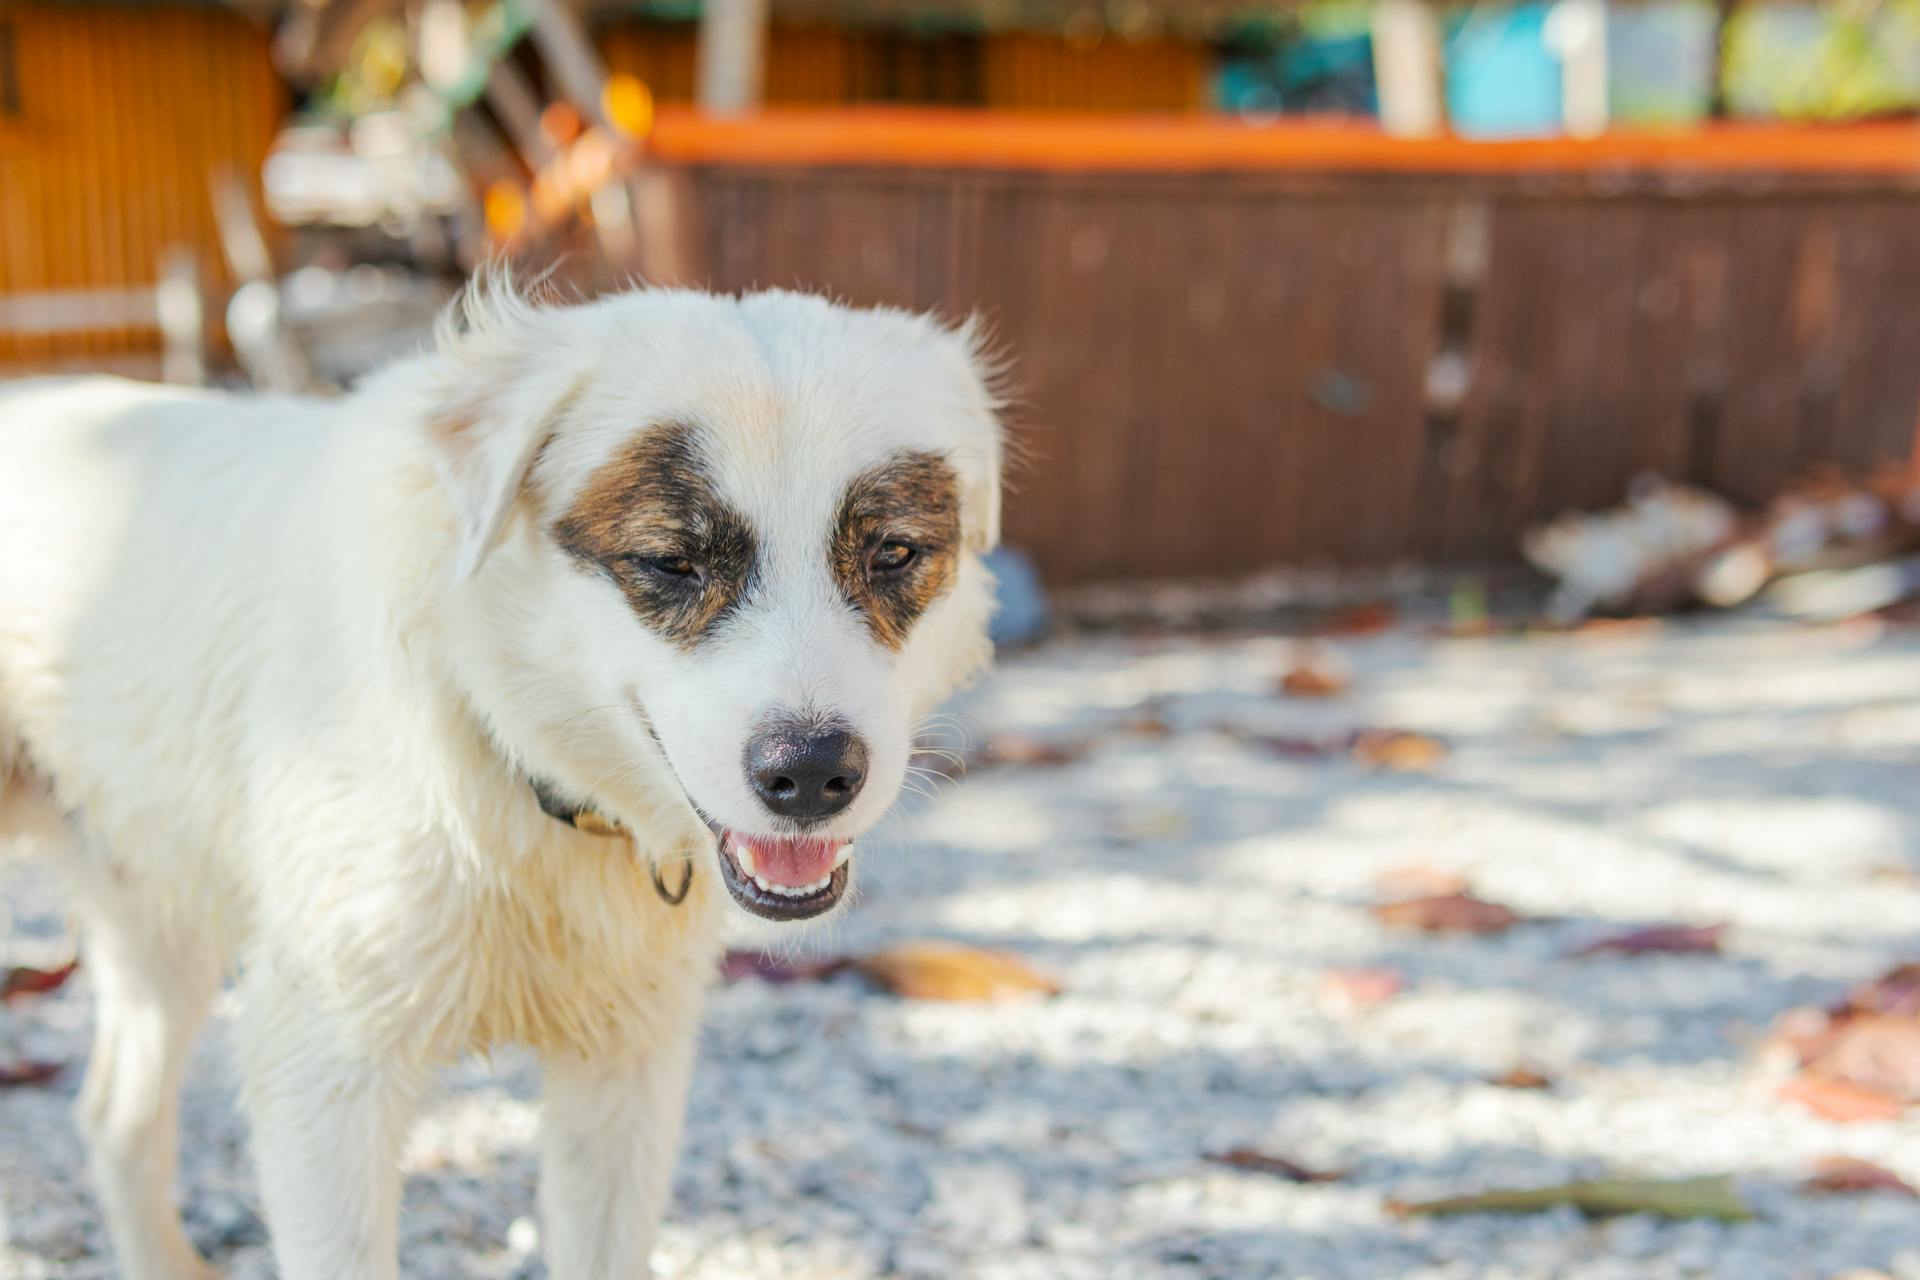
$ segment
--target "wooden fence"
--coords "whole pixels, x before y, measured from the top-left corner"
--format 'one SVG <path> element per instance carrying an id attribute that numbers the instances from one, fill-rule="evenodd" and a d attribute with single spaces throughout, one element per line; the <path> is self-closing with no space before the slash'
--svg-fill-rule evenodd
<path id="1" fill-rule="evenodd" d="M 217 283 L 223 274 L 208 183 L 213 174 L 228 169 L 255 185 L 286 100 L 271 65 L 267 31 L 230 10 L 209 6 L 131 7 L 0 0 L 0 300 L 12 299 L 6 312 L 34 312 L 49 323 L 0 326 L 0 364 L 113 363 L 124 354 L 151 352 L 158 344 L 157 316 L 140 301 L 151 297 L 169 252 L 192 251 Z M 92 308 L 99 323 L 56 324 L 49 321 Z"/>
<path id="2" fill-rule="evenodd" d="M 1026 465 L 1014 474 L 1007 530 L 1056 581 L 1235 572 L 1273 565 L 1461 564 L 1511 558 L 1524 525 L 1563 510 L 1614 503 L 1637 473 L 1656 470 L 1756 503 L 1817 463 L 1860 468 L 1910 454 L 1920 399 L 1920 136 L 1910 129 L 1816 137 L 1783 134 L 1765 147 L 1743 132 L 1677 149 L 1669 138 L 1487 147 L 1366 140 L 1346 166 L 1313 154 L 1323 137 L 1263 152 L 1241 133 L 1195 131 L 1158 161 L 1152 136 L 1107 142 L 1141 165 L 1052 163 L 1025 133 L 992 141 L 922 129 L 902 157 L 877 125 L 850 144 L 814 128 L 783 149 L 779 136 L 693 121 L 663 125 L 658 150 L 686 173 L 697 277 L 715 287 L 792 286 L 827 289 L 853 300 L 985 314 L 1013 360 Z"/>

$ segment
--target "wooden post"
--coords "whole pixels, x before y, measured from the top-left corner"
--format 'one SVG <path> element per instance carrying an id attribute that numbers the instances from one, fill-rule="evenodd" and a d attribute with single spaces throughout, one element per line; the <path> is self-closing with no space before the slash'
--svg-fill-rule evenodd
<path id="1" fill-rule="evenodd" d="M 155 313 L 162 337 L 162 379 L 170 383 L 192 386 L 204 385 L 206 378 L 206 300 L 202 286 L 198 262 L 191 248 L 178 245 L 169 248 L 163 256 L 162 272 L 155 291 Z"/>
<path id="2" fill-rule="evenodd" d="M 1379 0 L 1373 11 L 1371 27 L 1381 123 L 1386 132 L 1398 136 L 1418 137 L 1439 134 L 1444 122 L 1440 31 L 1435 13 L 1425 0 Z"/>
<path id="3" fill-rule="evenodd" d="M 756 109 L 761 104 L 767 19 L 767 0 L 704 0 L 699 39 L 699 106 L 706 112 L 726 115 L 739 114 Z"/>

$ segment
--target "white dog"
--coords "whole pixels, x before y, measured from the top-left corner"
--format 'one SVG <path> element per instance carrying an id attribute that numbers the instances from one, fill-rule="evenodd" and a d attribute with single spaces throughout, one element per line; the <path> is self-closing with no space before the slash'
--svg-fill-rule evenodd
<path id="1" fill-rule="evenodd" d="M 535 306 L 498 281 L 474 287 L 428 354 L 402 360 L 338 401 L 219 395 L 105 380 L 43 381 L 0 390 L 0 832 L 35 837 L 70 880 L 97 1002 L 97 1040 L 80 1106 L 108 1228 L 128 1277 L 207 1277 L 172 1206 L 181 1065 L 225 970 L 237 974 L 244 1091 L 274 1250 L 287 1280 L 355 1280 L 396 1275 L 397 1155 L 414 1101 L 437 1063 L 502 1041 L 530 1044 L 544 1060 L 541 1211 L 555 1280 L 643 1277 L 678 1139 L 697 1020 L 728 904 L 772 921 L 821 917 L 847 897 L 853 843 L 897 798 L 919 716 L 985 663 L 991 583 L 980 557 L 997 539 L 1001 442 L 994 401 L 972 336 L 899 311 L 855 311 L 806 296 L 641 291 L 575 307 Z"/>

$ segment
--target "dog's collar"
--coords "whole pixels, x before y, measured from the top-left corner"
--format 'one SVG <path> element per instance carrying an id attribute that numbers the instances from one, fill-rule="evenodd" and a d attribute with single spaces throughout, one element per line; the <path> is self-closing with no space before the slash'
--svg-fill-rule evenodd
<path id="1" fill-rule="evenodd" d="M 630 834 L 622 824 L 591 806 L 575 804 L 559 795 L 551 785 L 538 778 L 529 778 L 529 784 L 542 811 L 552 818 L 587 834 L 602 837 L 626 837 Z M 685 900 L 690 890 L 694 869 L 691 860 L 686 864 L 683 879 L 677 889 L 669 889 L 662 876 L 657 862 L 649 858 L 649 867 L 653 885 L 661 899 L 671 906 L 678 906 Z"/>

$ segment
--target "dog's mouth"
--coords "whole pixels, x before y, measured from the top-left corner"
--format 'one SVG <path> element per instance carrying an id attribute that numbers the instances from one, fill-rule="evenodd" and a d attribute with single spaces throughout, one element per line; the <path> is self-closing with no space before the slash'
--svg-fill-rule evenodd
<path id="1" fill-rule="evenodd" d="M 832 909 L 842 898 L 850 881 L 852 841 L 838 839 L 749 835 L 722 828 L 718 833 L 718 849 L 723 882 L 736 902 L 750 913 L 771 921 L 788 922 L 814 918 Z"/>

